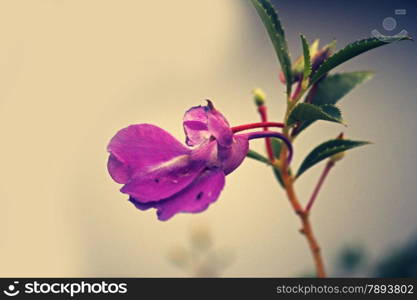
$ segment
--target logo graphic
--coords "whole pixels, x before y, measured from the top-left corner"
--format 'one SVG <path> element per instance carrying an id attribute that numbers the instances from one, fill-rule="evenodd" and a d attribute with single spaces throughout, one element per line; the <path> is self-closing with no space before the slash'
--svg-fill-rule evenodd
<path id="1" fill-rule="evenodd" d="M 400 39 L 407 35 L 408 34 L 407 30 L 403 29 L 399 32 L 397 34 L 385 35 L 376 29 L 375 29 L 371 31 L 372 35 L 382 41 L 396 39 Z M 382 25 L 382 27 L 388 32 L 392 32 L 397 26 L 397 22 L 395 18 L 391 17 L 387 17 L 383 20 Z M 406 9 L 395 9 L 394 13 L 396 14 L 394 15 L 406 15 L 407 13 Z"/>
<path id="2" fill-rule="evenodd" d="M 14 283 L 9 285 L 7 290 L 2 291 L 8 296 L 15 296 L 19 294 L 20 292 L 20 291 L 16 289 L 16 285 L 20 282 L 18 281 L 14 281 Z"/>

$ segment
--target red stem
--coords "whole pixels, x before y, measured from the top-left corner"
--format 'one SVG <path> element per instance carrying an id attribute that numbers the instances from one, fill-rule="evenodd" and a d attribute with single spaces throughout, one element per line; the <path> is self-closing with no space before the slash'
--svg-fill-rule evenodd
<path id="1" fill-rule="evenodd" d="M 305 212 L 308 213 L 313 205 L 322 186 L 329 172 L 335 164 L 333 161 L 328 161 L 322 173 L 310 199 L 305 209 Z"/>
<path id="2" fill-rule="evenodd" d="M 265 141 L 265 145 L 267 154 L 269 159 L 271 163 L 275 160 L 273 151 L 272 146 L 271 140 L 270 138 L 266 138 Z M 258 107 L 258 111 L 260 114 L 262 122 L 266 122 L 268 121 L 267 112 L 267 107 L 264 105 L 262 105 Z M 267 131 L 269 127 L 265 126 L 263 131 Z"/>
<path id="3" fill-rule="evenodd" d="M 253 123 L 237 126 L 231 128 L 233 132 L 234 133 L 250 129 L 260 128 L 264 128 L 264 130 L 268 130 L 268 127 L 274 127 L 283 128 L 284 126 L 284 124 L 283 123 L 273 122 L 260 122 L 256 123 Z"/>

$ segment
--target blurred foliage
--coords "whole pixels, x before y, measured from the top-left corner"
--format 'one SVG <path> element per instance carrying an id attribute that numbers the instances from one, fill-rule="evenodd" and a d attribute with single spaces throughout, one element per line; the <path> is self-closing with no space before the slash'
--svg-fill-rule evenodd
<path id="1" fill-rule="evenodd" d="M 358 276 L 381 277 L 401 278 L 412 277 L 417 277 L 417 233 L 405 244 L 389 250 L 385 256 L 373 259 L 374 263 L 370 264 L 368 262 L 368 255 L 366 249 L 359 245 L 350 245 L 342 248 L 336 257 L 336 268 L 333 273 L 337 276 L 350 277 Z"/>
<path id="2" fill-rule="evenodd" d="M 189 275 L 195 277 L 219 277 L 226 268 L 231 264 L 233 256 L 229 252 L 224 249 L 215 249 L 213 243 L 212 234 L 207 226 L 200 225 L 191 227 L 189 237 L 189 241 L 190 245 L 188 247 L 176 246 L 168 253 L 168 258 L 171 263 L 185 272 Z"/>
<path id="3" fill-rule="evenodd" d="M 415 235 L 413 240 L 409 242 L 401 248 L 396 249 L 384 259 L 378 263 L 372 271 L 372 275 L 376 277 L 417 277 L 417 235 Z"/>
<path id="4" fill-rule="evenodd" d="M 336 266 L 346 274 L 351 274 L 356 271 L 357 271 L 365 265 L 367 260 L 367 255 L 365 249 L 359 245 L 350 245 L 343 248 L 340 252 L 336 260 Z"/>

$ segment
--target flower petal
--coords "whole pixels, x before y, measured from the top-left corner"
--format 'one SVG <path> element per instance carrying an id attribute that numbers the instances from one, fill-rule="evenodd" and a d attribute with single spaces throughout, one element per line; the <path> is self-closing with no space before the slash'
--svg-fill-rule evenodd
<path id="1" fill-rule="evenodd" d="M 162 129 L 156 126 L 148 124 L 132 125 L 119 131 L 111 140 L 108 146 L 108 150 L 111 154 L 109 158 L 108 166 L 108 170 L 113 179 L 117 182 L 122 183 L 126 183 L 130 177 L 137 172 L 170 160 L 181 155 L 187 154 L 191 151 L 184 146 L 171 135 Z"/>
<path id="2" fill-rule="evenodd" d="M 213 108 L 208 112 L 208 128 L 209 132 L 213 135 L 221 146 L 228 146 L 232 143 L 233 133 L 229 125 L 229 124 L 222 114 Z"/>
<path id="3" fill-rule="evenodd" d="M 197 107 L 193 107 L 186 112 L 183 119 L 183 125 L 184 131 L 186 135 L 186 144 L 190 146 L 194 146 L 199 144 L 210 138 L 210 132 L 208 131 L 207 118 L 207 107 L 199 106 L 195 106 Z"/>
<path id="4" fill-rule="evenodd" d="M 110 155 L 108 161 L 107 167 L 110 174 L 114 181 L 121 184 L 126 183 L 129 179 L 129 170 L 128 166 L 119 161 L 114 155 Z"/>
<path id="5" fill-rule="evenodd" d="M 159 165 L 155 166 L 148 172 L 138 173 L 122 187 L 121 192 L 131 196 L 143 203 L 161 200 L 171 196 L 180 191 L 192 183 L 197 176 L 203 171 L 206 166 L 206 161 L 202 159 L 200 160 L 193 160 L 190 155 L 181 155 L 167 162 L 164 162 Z"/>
<path id="6" fill-rule="evenodd" d="M 212 141 L 207 141 L 199 145 L 199 147 L 194 148 L 191 153 L 190 156 L 193 160 L 204 160 L 206 167 L 212 169 L 212 168 L 221 167 L 221 163 L 218 158 L 218 149 L 217 151 L 218 146 L 217 142 L 214 140 Z"/>
<path id="7" fill-rule="evenodd" d="M 193 181 L 206 168 L 210 168 L 221 167 L 221 163 L 217 157 L 217 145 L 216 141 L 204 143 L 192 150 L 190 154 L 179 156 L 169 161 L 155 166 L 147 172 L 137 173 L 120 191 L 132 196 L 139 201 L 143 203 L 162 200 L 169 197 L 183 189 Z"/>
<path id="8" fill-rule="evenodd" d="M 226 148 L 219 146 L 218 150 L 218 154 L 219 158 L 222 162 L 222 167 L 226 175 L 230 173 L 236 169 L 242 162 L 245 158 L 248 152 L 249 148 L 249 144 L 248 139 L 246 135 L 234 135 L 231 147 Z"/>
<path id="9" fill-rule="evenodd" d="M 216 201 L 225 184 L 225 175 L 219 168 L 214 170 L 207 170 L 200 175 L 193 183 L 182 191 L 169 198 L 159 202 L 151 202 L 143 204 L 131 197 L 129 200 L 139 209 L 144 210 L 148 209 L 151 207 L 157 208 L 158 219 L 164 221 L 169 219 L 176 214 L 182 212 L 197 213 L 205 210 L 212 203 Z"/>
<path id="10" fill-rule="evenodd" d="M 214 107 L 211 101 L 208 101 L 208 106 L 199 106 L 193 107 L 184 114 L 183 124 L 184 130 L 187 137 L 186 141 L 187 145 L 192 146 L 198 145 L 207 140 L 212 136 L 215 137 L 219 144 L 223 146 L 229 146 L 232 142 L 233 133 L 230 128 L 229 124 L 224 116 L 218 111 Z"/>
<path id="11" fill-rule="evenodd" d="M 135 205 L 135 207 L 141 210 L 147 210 L 151 208 L 155 208 L 159 202 L 152 202 L 142 203 L 136 200 L 134 197 L 130 196 L 128 200 Z"/>

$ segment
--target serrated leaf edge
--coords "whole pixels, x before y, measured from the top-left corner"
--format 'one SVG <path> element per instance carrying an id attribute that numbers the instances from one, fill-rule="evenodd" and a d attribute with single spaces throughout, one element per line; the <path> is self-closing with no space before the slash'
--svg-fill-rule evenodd
<path id="1" fill-rule="evenodd" d="M 289 114 L 289 121 L 291 118 L 291 116 L 293 112 L 298 106 L 302 105 L 306 105 L 317 108 L 318 109 L 331 120 L 321 119 L 316 119 L 315 121 L 321 120 L 334 122 L 343 124 L 345 125 L 344 121 L 342 118 L 340 119 L 335 118 L 330 115 L 324 111 L 323 111 L 322 107 L 328 105 L 324 105 L 320 106 L 310 103 L 302 102 L 293 107 Z M 330 105 L 327 106 L 332 106 L 337 109 L 340 113 L 341 116 L 341 112 L 340 110 L 337 106 L 328 104 Z M 295 124 L 295 122 L 291 123 L 290 123 L 287 125 L 291 126 Z"/>
<path id="2" fill-rule="evenodd" d="M 303 78 L 306 79 L 309 77 L 312 71 L 312 68 L 310 50 L 309 45 L 304 35 L 300 35 L 300 36 L 302 43 L 303 51 L 304 63 L 304 67 Z"/>
<path id="3" fill-rule="evenodd" d="M 317 146 L 312 150 L 310 152 L 305 158 L 301 164 L 296 174 L 296 179 L 306 171 L 315 165 L 323 160 L 324 160 L 332 155 L 355 148 L 361 146 L 369 144 L 373 144 L 371 142 L 367 141 L 362 141 L 344 140 L 347 141 L 353 142 L 357 143 L 357 144 L 349 148 L 343 149 L 323 158 L 322 158 L 307 168 L 303 170 L 302 169 L 302 167 L 304 163 L 308 158 L 315 150 L 316 149 L 325 144 L 336 140 L 334 139 L 324 142 Z M 325 152 L 331 151 L 338 148 L 343 146 L 338 145 L 340 146 L 329 147 L 331 148 L 326 148 L 322 151 L 317 154 L 317 156 L 320 156 Z M 301 173 L 300 170 L 301 170 L 303 171 Z"/>
<path id="4" fill-rule="evenodd" d="M 292 84 L 292 69 L 290 55 L 288 48 L 288 43 L 285 37 L 285 33 L 284 28 L 280 20 L 276 9 L 272 3 L 268 0 L 251 0 L 252 3 L 258 11 L 257 7 L 263 9 L 264 13 L 268 17 L 270 22 L 275 30 L 275 36 L 277 40 L 282 40 L 281 45 L 276 45 L 272 39 L 271 41 L 276 51 L 277 56 L 284 73 L 286 81 L 287 93 L 289 95 L 291 94 Z M 281 33 L 282 38 L 278 37 Z M 270 15 L 272 11 L 273 15 Z M 281 47 L 283 43 L 284 47 Z M 270 32 L 267 33 L 270 35 Z"/>
<path id="5" fill-rule="evenodd" d="M 322 77 L 322 76 L 341 64 L 363 53 L 378 47 L 389 44 L 393 42 L 404 40 L 412 40 L 412 38 L 408 36 L 405 36 L 401 38 L 393 38 L 392 40 L 388 39 L 384 41 L 375 37 L 371 37 L 360 40 L 350 43 L 343 48 L 336 52 L 325 60 L 315 72 L 311 76 L 310 85 L 312 84 Z M 333 60 L 335 56 L 339 56 L 350 49 L 355 47 L 359 44 L 363 43 L 363 45 L 372 41 L 377 42 L 382 42 L 382 44 L 374 46 L 355 55 L 346 60 L 345 60 L 333 67 L 320 74 L 325 67 L 329 60 Z M 319 76 L 316 75 L 319 74 Z"/>

